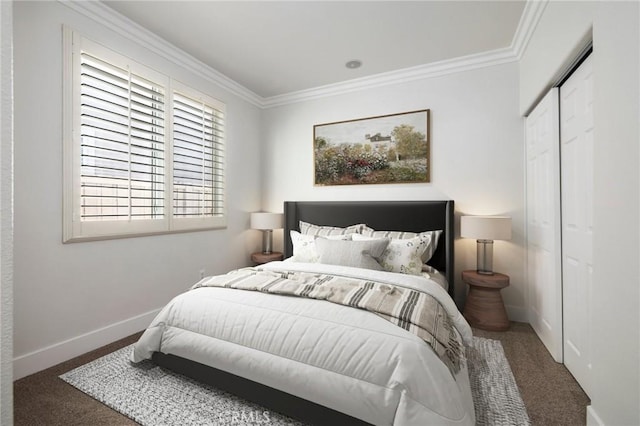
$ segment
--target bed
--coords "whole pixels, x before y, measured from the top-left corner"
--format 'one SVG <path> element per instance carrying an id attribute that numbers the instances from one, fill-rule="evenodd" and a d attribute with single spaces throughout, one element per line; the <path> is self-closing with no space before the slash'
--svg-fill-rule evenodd
<path id="1" fill-rule="evenodd" d="M 431 332 L 468 342 L 471 337 L 470 329 L 453 303 L 453 200 L 442 201 L 378 202 L 285 202 L 285 259 L 294 256 L 292 231 L 300 231 L 301 222 L 344 229 L 353 225 L 363 226 L 367 229 L 415 232 L 442 230 L 437 246 L 430 257 L 425 275 L 439 273 L 451 284 L 445 290 L 439 282 L 399 273 L 312 262 L 276 262 L 203 280 L 193 290 L 177 297 L 165 307 L 136 344 L 132 356 L 134 362 L 149 358 L 161 366 L 225 390 L 276 411 L 311 424 L 474 425 L 475 418 L 464 351 L 458 356 L 440 347 L 427 345 L 424 340 L 380 314 L 335 303 L 336 292 L 315 286 L 313 291 L 328 293 L 327 298 L 308 298 L 267 292 L 280 285 L 304 285 L 310 277 L 340 284 L 374 286 L 390 294 L 418 292 L 432 303 L 437 299 L 439 314 L 432 317 L 449 325 L 447 329 L 439 321 Z M 345 243 L 321 237 L 323 257 Z M 258 291 L 245 291 L 240 283 L 253 283 L 259 279 Z M 380 245 L 380 239 L 360 238 L 367 247 Z"/>

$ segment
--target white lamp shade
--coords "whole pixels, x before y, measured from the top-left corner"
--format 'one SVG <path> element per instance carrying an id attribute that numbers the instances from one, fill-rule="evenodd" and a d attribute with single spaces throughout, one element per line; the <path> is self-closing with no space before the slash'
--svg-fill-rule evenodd
<path id="1" fill-rule="evenodd" d="M 511 240 L 511 217 L 495 216 L 461 216 L 461 237 L 466 238 L 472 238 L 480 240 Z"/>
<path id="2" fill-rule="evenodd" d="M 281 213 L 256 212 L 251 214 L 251 229 L 266 230 L 279 229 L 283 227 L 283 214 Z"/>

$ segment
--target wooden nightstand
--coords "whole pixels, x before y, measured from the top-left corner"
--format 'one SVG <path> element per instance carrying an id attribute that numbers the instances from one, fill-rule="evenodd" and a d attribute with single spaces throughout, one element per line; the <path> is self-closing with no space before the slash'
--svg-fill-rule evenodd
<path id="1" fill-rule="evenodd" d="M 475 270 L 462 271 L 462 278 L 465 283 L 469 285 L 469 291 L 464 308 L 464 316 L 471 326 L 485 330 L 494 331 L 506 331 L 509 327 L 509 321 L 500 292 L 501 289 L 509 286 L 509 276 L 498 273 L 491 275 L 478 274 Z"/>
<path id="2" fill-rule="evenodd" d="M 278 261 L 283 259 L 283 253 L 279 252 L 273 252 L 269 254 L 264 254 L 261 252 L 256 252 L 251 255 L 251 259 L 254 263 L 258 264 L 262 264 L 267 263 L 273 261 Z"/>

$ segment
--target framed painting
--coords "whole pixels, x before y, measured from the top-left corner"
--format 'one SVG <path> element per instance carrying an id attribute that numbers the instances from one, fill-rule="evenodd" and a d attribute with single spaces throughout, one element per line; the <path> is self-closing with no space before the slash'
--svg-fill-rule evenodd
<path id="1" fill-rule="evenodd" d="M 430 143 L 429 139 L 430 119 L 430 109 L 358 119 L 314 125 L 314 183 L 319 186 L 336 185 L 406 183 L 423 183 L 430 182 Z"/>

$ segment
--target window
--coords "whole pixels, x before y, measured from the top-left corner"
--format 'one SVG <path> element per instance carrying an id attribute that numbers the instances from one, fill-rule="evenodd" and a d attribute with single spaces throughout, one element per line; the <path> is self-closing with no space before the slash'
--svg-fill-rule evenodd
<path id="1" fill-rule="evenodd" d="M 172 79 L 79 36 L 65 29 L 66 38 L 71 41 L 65 91 L 67 96 L 65 105 L 66 125 L 64 153 L 65 186 L 64 241 L 109 238 L 222 227 L 226 225 L 224 186 L 224 104 Z"/>
<path id="2" fill-rule="evenodd" d="M 164 217 L 165 109 L 165 90 L 161 85 L 109 64 L 82 51 L 80 70 L 80 220 L 88 221 L 155 219 Z"/>
<path id="3" fill-rule="evenodd" d="M 174 216 L 184 218 L 223 214 L 224 201 L 223 196 L 224 183 L 223 176 L 223 145 L 222 141 L 224 125 L 224 118 L 221 112 L 203 102 L 190 98 L 174 91 L 173 99 L 173 186 Z"/>

